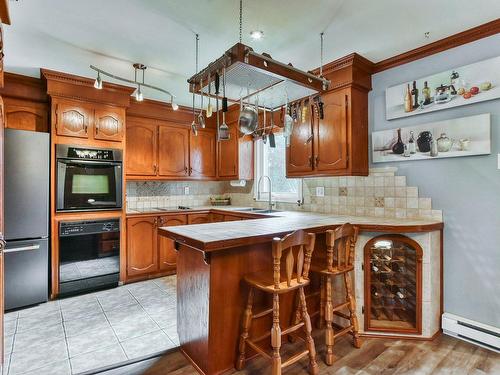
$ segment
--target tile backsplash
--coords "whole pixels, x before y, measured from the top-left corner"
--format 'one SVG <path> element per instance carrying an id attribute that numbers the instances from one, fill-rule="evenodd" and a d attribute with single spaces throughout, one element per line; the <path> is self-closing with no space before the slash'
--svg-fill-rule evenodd
<path id="1" fill-rule="evenodd" d="M 397 168 L 379 168 L 370 170 L 370 175 L 366 177 L 339 177 L 309 178 L 303 180 L 303 191 L 304 201 L 301 206 L 294 203 L 278 203 L 278 209 L 297 210 L 336 214 L 393 218 L 422 218 L 442 220 L 442 211 L 432 209 L 431 198 L 419 196 L 418 187 L 407 186 L 406 176 L 396 176 Z M 255 205 L 265 207 L 268 202 L 254 202 L 253 193 L 239 193 L 231 192 L 232 205 Z M 324 196 L 320 197 L 315 195 L 316 187 L 324 187 Z"/>
<path id="2" fill-rule="evenodd" d="M 407 186 L 406 176 L 396 176 L 397 168 L 379 168 L 370 170 L 370 175 L 366 177 L 340 177 L 308 178 L 303 180 L 303 190 L 304 200 L 302 205 L 278 202 L 278 209 L 287 210 L 298 210 L 345 215 L 367 216 L 393 218 L 422 218 L 442 220 L 442 211 L 432 209 L 431 198 L 419 196 L 418 187 Z M 179 205 L 192 206 L 210 205 L 210 196 L 223 194 L 231 196 L 232 204 L 236 206 L 257 206 L 266 207 L 267 202 L 255 202 L 253 192 L 254 184 L 250 181 L 245 188 L 233 187 L 227 182 L 196 181 L 174 182 L 165 182 L 150 181 L 146 182 L 127 182 L 127 207 L 131 209 L 140 209 L 152 207 L 175 207 Z M 324 196 L 320 197 L 315 195 L 316 187 L 324 187 Z M 185 194 L 185 187 L 189 187 L 189 194 Z"/>
<path id="3" fill-rule="evenodd" d="M 223 194 L 227 190 L 228 182 L 200 181 L 166 182 L 160 181 L 131 181 L 127 183 L 126 196 L 127 208 L 132 209 L 141 209 L 153 207 L 176 207 L 180 205 L 187 206 L 195 206 L 210 205 L 209 200 L 210 196 L 219 195 Z M 186 195 L 185 187 L 189 188 L 189 193 Z"/>

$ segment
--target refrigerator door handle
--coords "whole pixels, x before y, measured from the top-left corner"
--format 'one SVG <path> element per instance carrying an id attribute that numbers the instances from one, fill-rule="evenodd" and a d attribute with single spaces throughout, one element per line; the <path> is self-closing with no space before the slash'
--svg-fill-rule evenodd
<path id="1" fill-rule="evenodd" d="M 0 253 L 1 255 L 4 251 L 6 246 L 6 244 L 5 240 L 1 239 L 0 240 Z"/>
<path id="2" fill-rule="evenodd" d="M 25 251 L 38 250 L 40 247 L 40 245 L 29 245 L 31 246 L 26 246 L 18 247 L 14 248 L 6 249 L 2 252 L 6 253 L 9 253 Z"/>

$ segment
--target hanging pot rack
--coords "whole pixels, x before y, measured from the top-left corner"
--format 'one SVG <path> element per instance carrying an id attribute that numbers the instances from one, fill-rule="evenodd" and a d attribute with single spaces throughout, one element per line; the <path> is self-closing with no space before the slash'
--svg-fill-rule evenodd
<path id="1" fill-rule="evenodd" d="M 230 102 L 237 103 L 242 98 L 244 103 L 254 103 L 258 97 L 258 103 L 266 103 L 260 107 L 270 110 L 274 110 L 283 106 L 288 102 L 292 102 L 302 98 L 312 96 L 328 88 L 330 82 L 324 78 L 296 68 L 289 64 L 285 64 L 275 60 L 267 53 L 257 54 L 252 48 L 241 43 L 237 43 L 216 60 L 211 63 L 205 68 L 188 79 L 190 92 L 207 96 L 216 97 L 211 93 L 215 92 L 214 73 L 219 72 L 224 68 L 226 72 L 226 96 Z"/>

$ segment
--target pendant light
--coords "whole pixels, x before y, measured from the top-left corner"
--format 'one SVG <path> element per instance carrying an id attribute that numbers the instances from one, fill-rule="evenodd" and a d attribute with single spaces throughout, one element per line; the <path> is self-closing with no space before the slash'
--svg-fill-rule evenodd
<path id="1" fill-rule="evenodd" d="M 100 75 L 100 72 L 98 72 L 97 77 L 94 83 L 94 87 L 97 89 L 101 90 L 103 88 L 103 84 L 102 79 Z"/>

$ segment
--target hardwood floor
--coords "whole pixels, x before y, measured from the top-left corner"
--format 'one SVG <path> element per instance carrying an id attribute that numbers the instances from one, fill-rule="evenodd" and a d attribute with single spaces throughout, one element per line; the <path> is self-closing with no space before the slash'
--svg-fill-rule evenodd
<path id="1" fill-rule="evenodd" d="M 335 345 L 336 362 L 330 368 L 324 364 L 324 344 L 322 338 L 317 332 L 315 340 L 318 351 L 318 362 L 320 366 L 320 374 L 328 375 L 333 374 L 344 375 L 357 374 L 361 375 L 376 374 L 416 374 L 420 375 L 431 374 L 500 374 L 500 354 L 479 347 L 448 336 L 442 335 L 431 342 L 406 340 L 365 339 L 361 349 L 355 349 L 351 344 L 350 337 L 342 337 Z M 174 351 L 133 372 L 134 375 L 198 375 L 194 369 L 179 351 Z M 241 375 L 261 375 L 270 374 L 270 368 L 269 363 L 261 358 L 257 358 L 248 362 L 245 370 L 233 373 Z M 304 360 L 284 370 L 284 374 L 297 375 L 308 374 L 307 367 L 308 360 Z M 286 347 L 291 348 L 291 344 L 284 348 L 286 356 Z"/>

